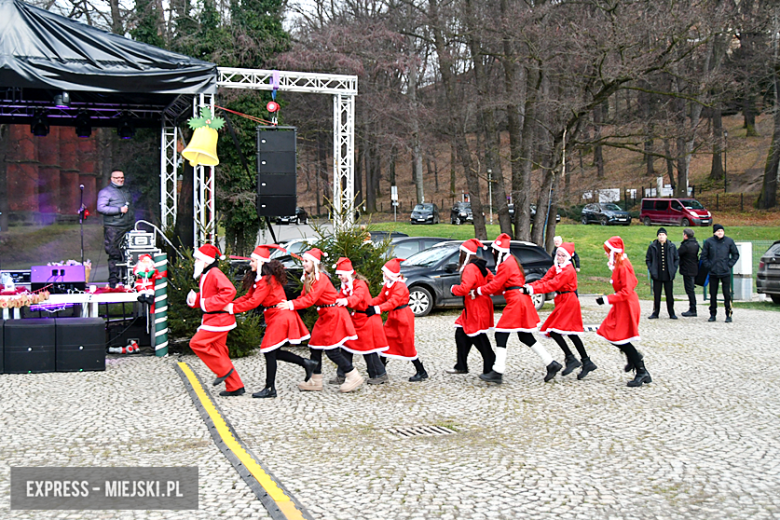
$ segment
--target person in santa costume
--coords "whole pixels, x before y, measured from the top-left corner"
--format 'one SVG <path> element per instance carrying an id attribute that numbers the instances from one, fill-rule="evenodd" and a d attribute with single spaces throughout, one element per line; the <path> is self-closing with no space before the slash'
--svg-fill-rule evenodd
<path id="1" fill-rule="evenodd" d="M 250 270 L 244 279 L 243 288 L 247 293 L 226 306 L 226 310 L 231 314 L 241 313 L 260 307 L 263 312 L 266 326 L 260 349 L 266 359 L 266 381 L 264 389 L 251 395 L 255 398 L 272 398 L 277 396 L 275 381 L 277 370 L 277 360 L 283 361 L 301 366 L 305 371 L 305 382 L 310 379 L 317 365 L 315 361 L 304 358 L 280 348 L 287 343 L 298 345 L 309 338 L 310 334 L 297 312 L 284 308 L 276 308 L 277 304 L 286 299 L 284 289 L 287 279 L 287 274 L 283 264 L 277 260 L 270 260 L 271 249 L 287 250 L 275 244 L 257 246 L 250 257 Z"/>
<path id="2" fill-rule="evenodd" d="M 578 367 L 583 366 L 577 378 L 582 380 L 591 372 L 597 369 L 596 365 L 591 361 L 579 336 L 584 330 L 582 319 L 580 302 L 575 292 L 577 288 L 577 274 L 575 268 L 571 262 L 571 258 L 574 251 L 574 243 L 567 242 L 557 248 L 553 266 L 547 272 L 543 278 L 531 284 L 526 284 L 523 290 L 529 294 L 557 292 L 554 302 L 556 307 L 544 323 L 541 330 L 544 335 L 553 339 L 565 354 L 565 367 L 561 374 L 566 376 Z M 581 362 L 574 356 L 562 336 L 568 336 L 582 358 Z"/>
<path id="3" fill-rule="evenodd" d="M 205 244 L 196 250 L 193 255 L 195 260 L 194 278 L 199 281 L 199 292 L 190 291 L 187 297 L 187 303 L 190 307 L 199 308 L 204 312 L 201 325 L 191 340 L 189 346 L 208 368 L 218 376 L 213 383 L 215 387 L 225 381 L 226 389 L 219 394 L 223 396 L 238 396 L 245 393 L 244 386 L 230 359 L 226 342 L 229 331 L 236 327 L 235 317 L 223 308 L 235 298 L 236 290 L 229 280 L 218 268 L 219 250 L 211 244 Z"/>
<path id="4" fill-rule="evenodd" d="M 414 315 L 408 304 L 409 300 L 409 292 L 403 276 L 400 271 L 400 264 L 404 259 L 394 258 L 385 263 L 382 268 L 384 283 L 380 293 L 368 303 L 378 316 L 383 312 L 388 312 L 388 317 L 384 325 L 384 331 L 390 348 L 379 353 L 380 356 L 391 359 L 411 360 L 417 372 L 409 378 L 409 382 L 421 382 L 429 377 L 423 365 L 418 356 L 415 346 Z"/>
<path id="5" fill-rule="evenodd" d="M 511 236 L 502 232 L 491 245 L 497 268 L 494 279 L 476 290 L 477 295 L 486 295 L 503 294 L 507 304 L 495 328 L 496 350 L 496 360 L 492 370 L 487 374 L 483 374 L 479 377 L 487 382 L 501 383 L 506 368 L 507 342 L 511 333 L 516 332 L 520 341 L 532 349 L 540 358 L 548 370 L 544 382 L 550 381 L 563 368 L 536 340 L 532 333 L 538 329 L 540 322 L 538 314 L 530 297 L 521 291 L 525 281 L 524 269 L 517 258 L 510 253 Z"/>
<path id="6" fill-rule="evenodd" d="M 299 390 L 310 391 L 321 391 L 323 387 L 322 364 L 322 351 L 325 351 L 329 359 L 335 363 L 345 376 L 345 381 L 340 387 L 340 392 L 352 392 L 365 382 L 352 364 L 343 354 L 340 348 L 346 341 L 357 340 L 358 336 L 346 308 L 335 304 L 338 294 L 329 278 L 321 269 L 322 256 L 328 256 L 320 250 L 315 248 L 308 251 L 302 255 L 304 268 L 303 289 L 301 296 L 294 300 L 284 300 L 276 306 L 294 311 L 316 306 L 319 317 L 312 330 L 309 345 L 312 360 L 318 363 L 311 378 L 298 384 Z"/>
<path id="7" fill-rule="evenodd" d="M 487 262 L 478 256 L 479 248 L 486 249 L 478 239 L 471 239 L 460 245 L 459 267 L 461 274 L 461 284 L 450 287 L 453 295 L 464 297 L 464 309 L 454 324 L 456 328 L 455 338 L 457 351 L 457 359 L 455 367 L 446 371 L 452 374 L 463 374 L 468 373 L 468 366 L 467 361 L 469 352 L 472 345 L 476 346 L 483 359 L 483 375 L 489 374 L 495 364 L 496 358 L 487 334 L 494 326 L 493 303 L 489 296 L 477 294 L 475 290 L 493 280 L 493 275 L 487 268 Z"/>
<path id="8" fill-rule="evenodd" d="M 605 254 L 609 257 L 608 266 L 612 273 L 611 283 L 615 292 L 607 297 L 599 296 L 596 300 L 597 304 L 602 305 L 606 303 L 612 306 L 609 311 L 607 316 L 597 331 L 597 335 L 619 348 L 626 356 L 628 362 L 625 368 L 626 373 L 635 370 L 635 378 L 626 384 L 630 387 L 638 387 L 652 382 L 651 374 L 645 368 L 642 354 L 632 345 L 632 341 L 639 341 L 640 304 L 635 289 L 638 283 L 633 267 L 625 253 L 623 241 L 618 235 L 611 238 L 604 243 Z"/>
<path id="9" fill-rule="evenodd" d="M 336 302 L 339 306 L 352 308 L 351 316 L 358 340 L 345 342 L 342 348 L 344 356 L 351 361 L 353 354 L 363 355 L 366 362 L 369 378 L 367 384 L 382 384 L 388 381 L 388 376 L 384 365 L 379 358 L 379 353 L 390 348 L 383 327 L 381 314 L 376 313 L 369 303 L 372 299 L 366 278 L 355 271 L 350 258 L 340 257 L 334 267 L 341 283 L 340 290 Z M 330 383 L 337 384 L 342 384 L 345 379 L 344 373 L 337 373 L 337 377 Z"/>

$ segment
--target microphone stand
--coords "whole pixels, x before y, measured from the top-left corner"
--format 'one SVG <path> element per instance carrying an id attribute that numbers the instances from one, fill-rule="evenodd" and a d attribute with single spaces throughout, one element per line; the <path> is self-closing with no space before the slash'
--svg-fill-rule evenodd
<path id="1" fill-rule="evenodd" d="M 81 241 L 81 260 L 82 268 L 84 265 L 84 239 L 83 224 L 84 216 L 86 208 L 83 203 L 83 194 L 84 188 L 82 184 L 80 187 L 80 201 L 79 218 Z M 90 280 L 86 280 L 87 284 Z"/>

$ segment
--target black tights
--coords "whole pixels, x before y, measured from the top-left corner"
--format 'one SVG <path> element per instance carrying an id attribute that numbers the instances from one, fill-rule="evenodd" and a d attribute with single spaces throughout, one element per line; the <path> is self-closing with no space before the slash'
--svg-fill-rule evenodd
<path id="1" fill-rule="evenodd" d="M 363 357 L 366 363 L 368 374 L 370 378 L 375 378 L 384 375 L 386 371 L 385 365 L 380 361 L 378 353 L 375 352 L 367 354 L 363 354 Z M 351 363 L 353 359 L 353 353 L 346 350 L 342 350 L 342 355 Z M 341 372 L 341 369 L 337 369 L 337 377 L 345 377 L 345 374 Z"/>
<path id="2" fill-rule="evenodd" d="M 636 368 L 644 367 L 642 361 L 642 357 L 634 346 L 629 342 L 621 345 L 615 344 L 626 356 L 629 364 Z"/>
<path id="3" fill-rule="evenodd" d="M 549 335 L 558 345 L 564 353 L 566 357 L 572 356 L 573 355 L 571 351 L 568 347 L 562 335 L 556 332 L 551 331 Z M 582 359 L 588 358 L 588 355 L 582 342 L 578 335 L 567 335 L 576 348 Z"/>
<path id="4" fill-rule="evenodd" d="M 341 348 L 331 349 L 325 350 L 327 357 L 338 366 L 338 370 L 345 374 L 351 372 L 354 368 L 351 362 L 344 356 Z M 318 366 L 314 369 L 313 374 L 322 374 L 322 349 L 310 349 L 310 358 L 318 363 Z"/>
<path id="5" fill-rule="evenodd" d="M 495 354 L 490 343 L 488 336 L 484 333 L 471 337 L 466 334 L 461 327 L 457 327 L 455 335 L 457 354 L 457 360 L 456 369 L 466 371 L 468 370 L 468 361 L 467 361 L 471 346 L 475 346 L 482 356 L 483 360 L 483 373 L 486 374 L 490 372 L 495 362 Z"/>
<path id="6" fill-rule="evenodd" d="M 266 388 L 273 388 L 275 385 L 275 379 L 277 371 L 277 360 L 283 361 L 304 367 L 303 358 L 291 352 L 280 349 L 279 349 L 264 353 L 266 364 Z"/>
<path id="7" fill-rule="evenodd" d="M 536 342 L 536 340 L 532 333 L 528 332 L 517 332 L 518 337 L 520 341 L 528 347 L 532 347 Z M 496 332 L 495 334 L 496 346 L 499 348 L 506 348 L 507 343 L 510 333 L 508 332 Z"/>

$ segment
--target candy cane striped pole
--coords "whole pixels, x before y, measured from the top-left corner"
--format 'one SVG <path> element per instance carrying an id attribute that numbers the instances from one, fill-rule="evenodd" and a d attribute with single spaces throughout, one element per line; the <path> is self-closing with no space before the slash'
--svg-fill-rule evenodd
<path id="1" fill-rule="evenodd" d="M 168 267 L 167 254 L 161 253 L 154 256 L 155 267 L 162 277 L 155 282 L 155 299 L 154 328 L 153 326 L 154 335 L 152 343 L 155 349 L 155 355 L 159 357 L 167 356 L 168 350 L 168 325 L 167 310 L 168 306 L 167 289 L 167 271 Z"/>

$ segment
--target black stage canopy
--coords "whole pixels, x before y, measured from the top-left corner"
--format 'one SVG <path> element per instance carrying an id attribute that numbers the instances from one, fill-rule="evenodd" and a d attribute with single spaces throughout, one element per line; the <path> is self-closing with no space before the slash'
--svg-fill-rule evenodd
<path id="1" fill-rule="evenodd" d="M 193 95 L 216 92 L 217 65 L 128 39 L 46 11 L 17 0 L 0 0 L 0 123 L 30 124 L 36 115 L 45 114 L 50 125 L 75 126 L 77 116 L 88 116 L 92 126 L 120 126 L 121 120 L 130 118 L 138 127 L 159 127 L 163 114 L 174 120 L 191 115 Z M 65 92 L 71 98 L 67 104 L 62 98 Z"/>

